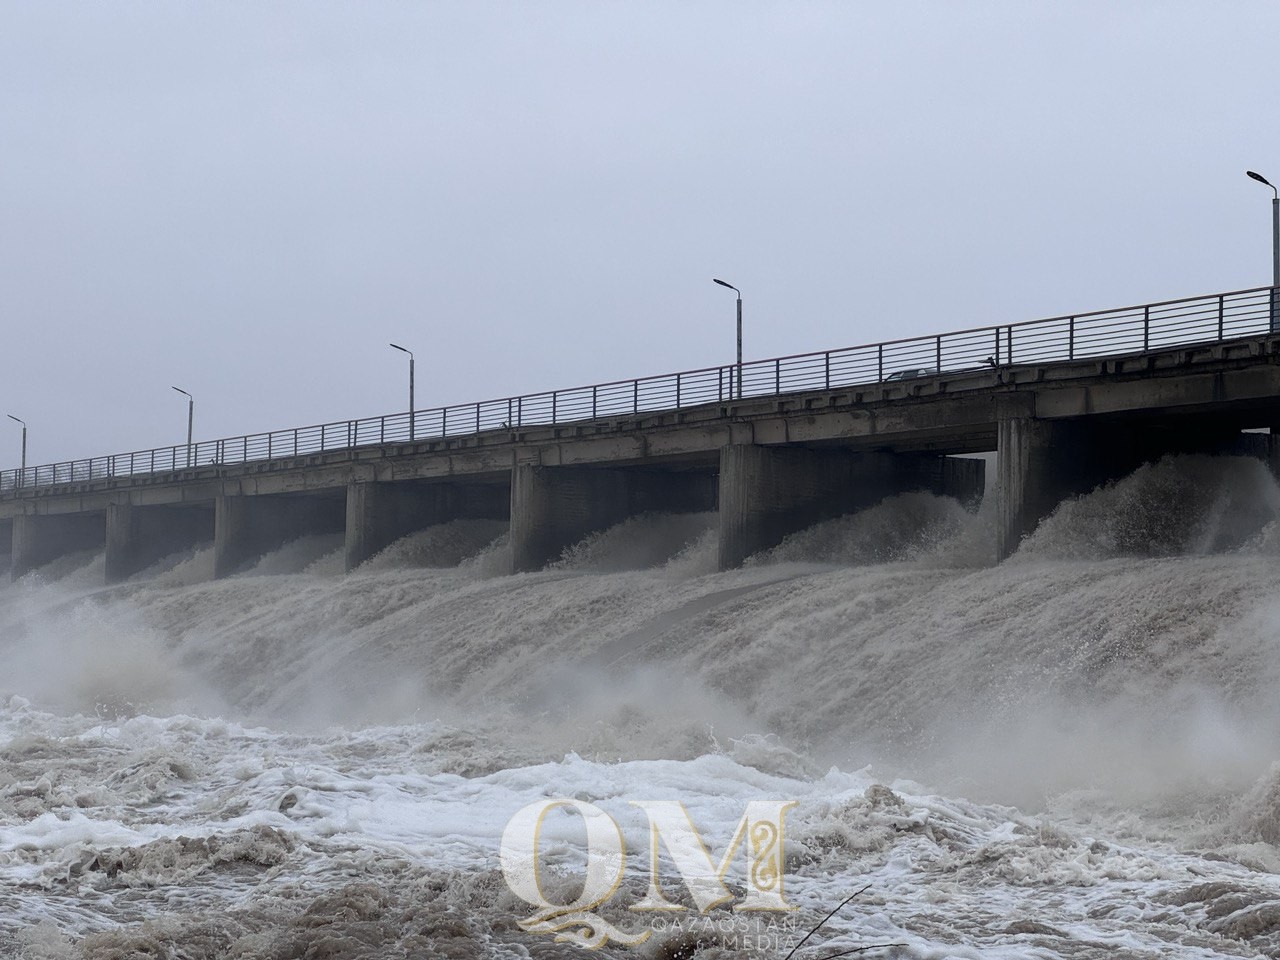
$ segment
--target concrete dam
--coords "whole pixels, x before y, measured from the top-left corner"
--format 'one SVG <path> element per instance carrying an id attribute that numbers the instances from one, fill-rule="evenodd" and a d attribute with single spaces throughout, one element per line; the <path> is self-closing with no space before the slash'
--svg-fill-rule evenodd
<path id="1" fill-rule="evenodd" d="M 71 552 L 105 548 L 106 580 L 116 583 L 181 550 L 213 542 L 215 576 L 228 576 L 290 540 L 313 534 L 343 534 L 349 570 L 400 538 L 436 524 L 467 518 L 509 520 L 513 573 L 539 569 L 585 536 L 643 512 L 719 512 L 719 567 L 726 570 L 815 522 L 868 507 L 893 494 L 922 490 L 972 503 L 996 497 L 998 532 L 994 561 L 1005 557 L 1060 503 L 1169 453 L 1229 453 L 1260 457 L 1280 470 L 1272 427 L 1280 424 L 1280 338 L 1275 287 L 1244 290 L 562 390 L 5 471 L 0 476 L 0 551 L 15 578 Z M 987 477 L 981 453 L 996 453 L 996 476 Z"/>

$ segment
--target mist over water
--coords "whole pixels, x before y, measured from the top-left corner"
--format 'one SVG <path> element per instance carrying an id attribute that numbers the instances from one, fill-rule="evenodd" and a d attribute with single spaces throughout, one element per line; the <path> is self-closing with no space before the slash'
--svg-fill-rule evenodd
<path id="1" fill-rule="evenodd" d="M 734 573 L 716 573 L 715 515 L 644 515 L 585 539 L 544 572 L 509 576 L 505 524 L 464 520 L 413 534 L 344 576 L 339 539 L 318 537 L 287 544 L 238 576 L 213 582 L 208 548 L 172 557 L 120 587 L 101 588 L 101 556 L 67 557 L 0 590 L 0 943 L 27 957 L 183 956 L 577 956 L 513 925 L 530 910 L 507 891 L 493 860 L 503 822 L 525 801 L 558 795 L 609 801 L 672 795 L 710 824 L 730 799 L 796 797 L 787 861 L 795 903 L 816 920 L 858 886 L 871 882 L 876 901 L 825 926 L 824 947 L 903 942 L 899 956 L 1280 955 L 1280 767 L 1280 591 L 1280 489 L 1262 464 L 1242 458 L 1168 458 L 1057 509 L 1010 560 L 993 567 L 994 519 L 942 498 L 911 493 L 798 533 Z M 606 947 L 605 956 L 660 956 L 658 941 L 640 951 Z M 698 957 L 742 955 L 708 946 Z"/>

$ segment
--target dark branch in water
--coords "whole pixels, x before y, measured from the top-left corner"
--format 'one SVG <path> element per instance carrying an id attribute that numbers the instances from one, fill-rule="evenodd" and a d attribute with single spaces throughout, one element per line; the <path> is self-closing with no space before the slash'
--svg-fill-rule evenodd
<path id="1" fill-rule="evenodd" d="M 823 958 L 821 960 L 836 960 L 839 958 L 861 953 L 872 950 L 881 949 L 892 947 L 904 947 L 908 945 L 904 943 L 888 943 L 886 944 L 876 944 L 866 945 L 842 951 Z"/>
<path id="2" fill-rule="evenodd" d="M 806 934 L 791 950 L 783 960 L 790 960 L 799 949 L 829 920 L 842 908 L 870 888 L 869 884 L 856 891 L 839 904 L 825 917 Z"/>

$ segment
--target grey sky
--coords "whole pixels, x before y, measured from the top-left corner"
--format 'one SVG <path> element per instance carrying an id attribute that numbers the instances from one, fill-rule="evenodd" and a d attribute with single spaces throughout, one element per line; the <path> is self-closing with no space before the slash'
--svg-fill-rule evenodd
<path id="1" fill-rule="evenodd" d="M 64 3 L 0 0 L 0 302 L 6 338 L 0 408 L 31 422 L 31 463 L 180 442 L 186 410 L 171 383 L 195 393 L 200 439 L 403 410 L 405 365 L 389 339 L 418 351 L 419 407 L 723 363 L 733 352 L 733 294 L 710 283 L 720 275 L 744 289 L 748 359 L 1262 284 L 1270 281 L 1270 193 L 1243 175 L 1249 166 L 1280 180 L 1277 74 L 1280 3 L 575 3 Z M 0 434 L 0 466 L 17 463 L 17 430 Z"/>

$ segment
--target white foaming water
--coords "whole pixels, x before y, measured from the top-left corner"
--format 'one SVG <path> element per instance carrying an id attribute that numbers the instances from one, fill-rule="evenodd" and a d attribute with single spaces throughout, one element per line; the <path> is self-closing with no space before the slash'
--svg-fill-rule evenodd
<path id="1" fill-rule="evenodd" d="M 305 572 L 321 575 L 335 575 L 343 572 L 341 553 L 343 538 L 342 534 L 305 536 L 289 542 L 259 558 L 242 576 L 257 576 L 287 574 Z"/>
<path id="2" fill-rule="evenodd" d="M 57 583 L 67 590 L 74 590 L 80 588 L 89 588 L 100 585 L 104 576 L 105 562 L 104 554 L 100 551 L 81 551 L 66 555 L 34 571 L 27 573 L 22 579 L 29 583 Z"/>
<path id="3" fill-rule="evenodd" d="M 680 798 L 719 850 L 748 798 L 798 799 L 789 822 L 787 885 L 807 929 L 856 888 L 872 886 L 810 941 L 819 957 L 872 942 L 904 943 L 897 957 L 1064 957 L 1273 955 L 1280 947 L 1279 762 L 1279 569 L 1273 561 L 1280 490 L 1248 461 L 1177 458 L 1062 506 L 1009 562 L 992 568 L 989 518 L 936 498 L 908 495 L 801 533 L 741 571 L 714 574 L 715 536 L 707 517 L 643 517 L 578 545 L 555 570 L 502 577 L 506 539 L 437 530 L 400 543 L 350 577 L 301 571 L 335 554 L 319 546 L 263 560 L 264 575 L 193 584 L 170 576 L 87 594 L 84 583 L 32 578 L 4 589 L 0 615 L 0 952 L 32 957 L 578 956 L 514 927 L 530 910 L 507 892 L 494 858 L 504 821 L 525 802 L 575 796 L 604 805 L 641 850 L 645 830 L 627 799 Z M 451 570 L 419 566 L 437 550 L 471 557 Z M 656 943 L 639 950 L 605 948 L 603 956 L 661 956 Z M 620 927 L 636 926 L 623 901 L 605 911 Z M 711 946 L 696 956 L 742 956 Z"/>
<path id="4" fill-rule="evenodd" d="M 963 566 L 965 560 L 982 564 L 990 555 L 990 528 L 985 514 L 975 515 L 953 499 L 925 493 L 910 493 L 891 497 L 866 510 L 814 525 L 787 538 L 779 545 L 751 559 L 751 563 L 809 562 L 855 565 L 898 561 L 948 558 Z M 973 548 L 980 543 L 981 553 L 973 557 Z"/>
<path id="5" fill-rule="evenodd" d="M 1065 503 L 1025 541 L 1020 554 L 1057 559 L 1098 559 L 1122 556 L 1202 555 L 1236 549 L 1257 538 L 1280 512 L 1280 491 L 1265 464 L 1253 458 L 1235 457 L 1181 456 L 1142 466 L 1131 476 L 1084 497 Z"/>
<path id="6" fill-rule="evenodd" d="M 616 572 L 645 569 L 663 565 L 702 541 L 715 524 L 718 516 L 714 513 L 690 514 L 645 514 L 627 520 L 611 528 L 588 537 L 566 550 L 561 560 L 552 565 L 553 569 L 576 570 L 586 572 Z"/>
<path id="7" fill-rule="evenodd" d="M 506 532 L 508 525 L 506 521 L 483 520 L 458 520 L 433 526 L 400 539 L 364 563 L 360 569 L 365 572 L 416 567 L 446 568 L 456 566 L 475 557 Z"/>
<path id="8" fill-rule="evenodd" d="M 184 586 L 209 580 L 213 574 L 213 561 L 214 553 L 212 544 L 206 544 L 170 555 L 130 578 L 131 583 L 162 583 L 174 586 Z"/>
<path id="9" fill-rule="evenodd" d="M 719 542 L 718 529 L 713 528 L 707 530 L 686 544 L 665 562 L 664 569 L 670 576 L 680 578 L 691 578 L 716 573 L 718 569 L 718 552 Z"/>

